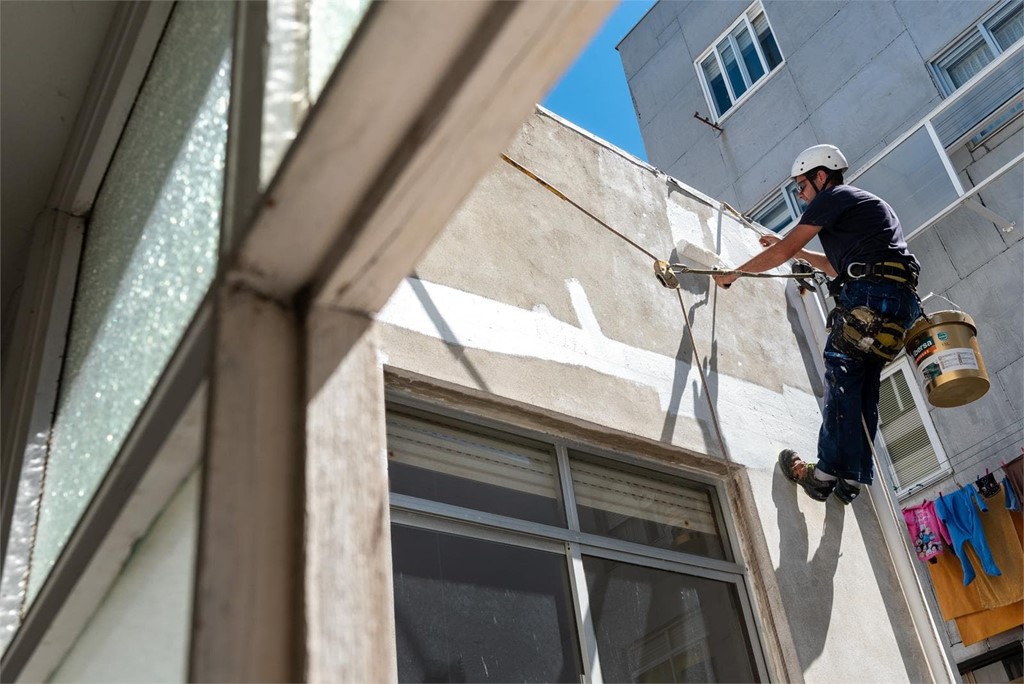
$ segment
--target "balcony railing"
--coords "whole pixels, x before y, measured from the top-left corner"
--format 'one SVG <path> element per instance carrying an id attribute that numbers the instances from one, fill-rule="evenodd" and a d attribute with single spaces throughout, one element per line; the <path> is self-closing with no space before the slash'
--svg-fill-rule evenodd
<path id="1" fill-rule="evenodd" d="M 980 133 L 987 133 L 1024 107 L 1024 39 L 1021 39 L 981 71 L 848 179 L 859 187 L 885 197 L 899 216 L 908 239 L 920 234 L 963 205 L 1009 232 L 1016 223 L 994 213 L 976 200 L 975 195 L 1024 161 L 1023 152 L 983 179 L 974 179 L 974 186 L 965 189 L 958 176 L 950 155 Z"/>

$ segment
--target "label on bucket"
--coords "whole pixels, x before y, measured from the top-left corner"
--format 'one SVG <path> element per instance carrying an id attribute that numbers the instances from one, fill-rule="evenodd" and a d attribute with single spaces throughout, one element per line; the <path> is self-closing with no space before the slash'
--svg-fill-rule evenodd
<path id="1" fill-rule="evenodd" d="M 973 349 L 967 348 L 954 348 L 932 354 L 927 363 L 919 369 L 924 384 L 926 385 L 944 373 L 962 370 L 979 370 L 979 365 Z"/>

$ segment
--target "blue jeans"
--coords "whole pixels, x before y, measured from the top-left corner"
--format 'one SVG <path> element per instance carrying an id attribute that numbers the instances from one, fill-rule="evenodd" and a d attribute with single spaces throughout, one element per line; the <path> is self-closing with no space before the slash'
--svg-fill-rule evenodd
<path id="1" fill-rule="evenodd" d="M 870 485 L 873 479 L 873 463 L 870 446 L 861 421 L 862 415 L 873 441 L 877 430 L 880 375 L 885 362 L 873 354 L 852 356 L 839 351 L 833 341 L 841 334 L 838 326 L 834 326 L 826 343 L 824 353 L 825 377 L 825 395 L 822 425 L 819 434 L 817 467 L 824 473 Z M 844 285 L 837 302 L 846 309 L 865 306 L 880 314 L 887 315 L 906 328 L 921 315 L 917 296 L 911 289 L 883 281 L 853 280 Z"/>

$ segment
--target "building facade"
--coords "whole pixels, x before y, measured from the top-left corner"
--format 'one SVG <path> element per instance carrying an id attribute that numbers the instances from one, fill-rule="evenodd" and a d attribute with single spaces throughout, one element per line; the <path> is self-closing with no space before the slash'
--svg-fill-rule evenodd
<path id="1" fill-rule="evenodd" d="M 919 289 L 927 311 L 962 310 L 973 316 L 992 387 L 982 399 L 961 408 L 934 408 L 927 403 L 912 363 L 906 357 L 890 365 L 884 376 L 880 450 L 894 501 L 906 508 L 963 486 L 1019 456 L 1024 442 L 1024 320 L 1018 303 L 1024 295 L 1022 124 L 1024 6 L 1013 0 L 977 3 L 919 2 L 765 2 L 659 2 L 620 43 L 619 49 L 648 155 L 653 165 L 731 204 L 748 217 L 780 233 L 794 225 L 802 210 L 788 172 L 793 158 L 805 147 L 825 142 L 839 146 L 851 162 L 846 181 L 879 194 L 895 208 L 924 271 Z M 1019 628 L 981 643 L 964 645 L 952 620 L 945 625 L 955 660 L 966 664 L 1021 640 Z"/>
<path id="2" fill-rule="evenodd" d="M 758 228 L 717 198 L 644 164 L 533 105 L 571 61 L 611 8 L 599 3 L 422 2 L 345 5 L 313 0 L 307 3 L 125 3 L 93 9 L 99 31 L 88 88 L 35 220 L 11 331 L 4 334 L 4 556 L 0 611 L 4 681 L 711 681 L 956 681 L 954 662 L 935 623 L 891 500 L 876 486 L 848 507 L 808 501 L 774 467 L 781 447 L 813 451 L 819 419 L 818 301 L 780 280 L 753 280 L 721 296 L 705 276 L 684 277 L 678 290 L 661 286 L 652 269 L 656 258 L 707 267 L 743 261 L 756 251 Z M 3 26 L 52 37 L 56 15 L 15 16 L 5 2 Z"/>

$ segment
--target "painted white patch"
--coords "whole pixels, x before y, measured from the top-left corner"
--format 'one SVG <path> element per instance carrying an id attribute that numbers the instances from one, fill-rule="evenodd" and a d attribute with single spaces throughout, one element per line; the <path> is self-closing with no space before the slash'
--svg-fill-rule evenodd
<path id="1" fill-rule="evenodd" d="M 465 347 L 512 356 L 533 358 L 586 368 L 652 388 L 659 396 L 661 410 L 667 410 L 672 400 L 674 382 L 681 382 L 683 387 L 678 415 L 695 416 L 692 397 L 700 377 L 695 368 L 672 357 L 631 346 L 603 336 L 580 284 L 575 281 L 566 282 L 583 327 L 576 327 L 547 315 L 524 309 L 443 285 L 422 281 L 417 284 L 430 298 L 431 308 L 442 320 L 434 320 L 406 279 L 377 316 L 378 321 Z"/>
<path id="2" fill-rule="evenodd" d="M 695 367 L 670 357 L 603 337 L 581 283 L 570 279 L 566 283 L 582 327 L 570 325 L 541 312 L 527 310 L 443 285 L 421 281 L 417 283 L 430 297 L 431 307 L 443 320 L 434 321 L 407 280 L 403 282 L 376 318 L 381 322 L 465 347 L 506 355 L 539 359 L 585 368 L 651 388 L 658 395 L 662 412 L 675 402 L 678 416 L 706 419 L 705 394 Z M 813 453 L 821 415 L 815 395 L 787 386 L 780 393 L 757 384 L 723 374 L 713 374 L 709 377 L 724 438 L 734 461 L 754 468 L 772 469 L 779 449 L 792 448 L 804 453 Z"/>
<path id="3" fill-rule="evenodd" d="M 567 279 L 565 282 L 570 295 L 570 299 L 583 331 L 591 333 L 597 336 L 603 337 L 600 326 L 598 322 L 581 283 L 575 279 Z"/>

